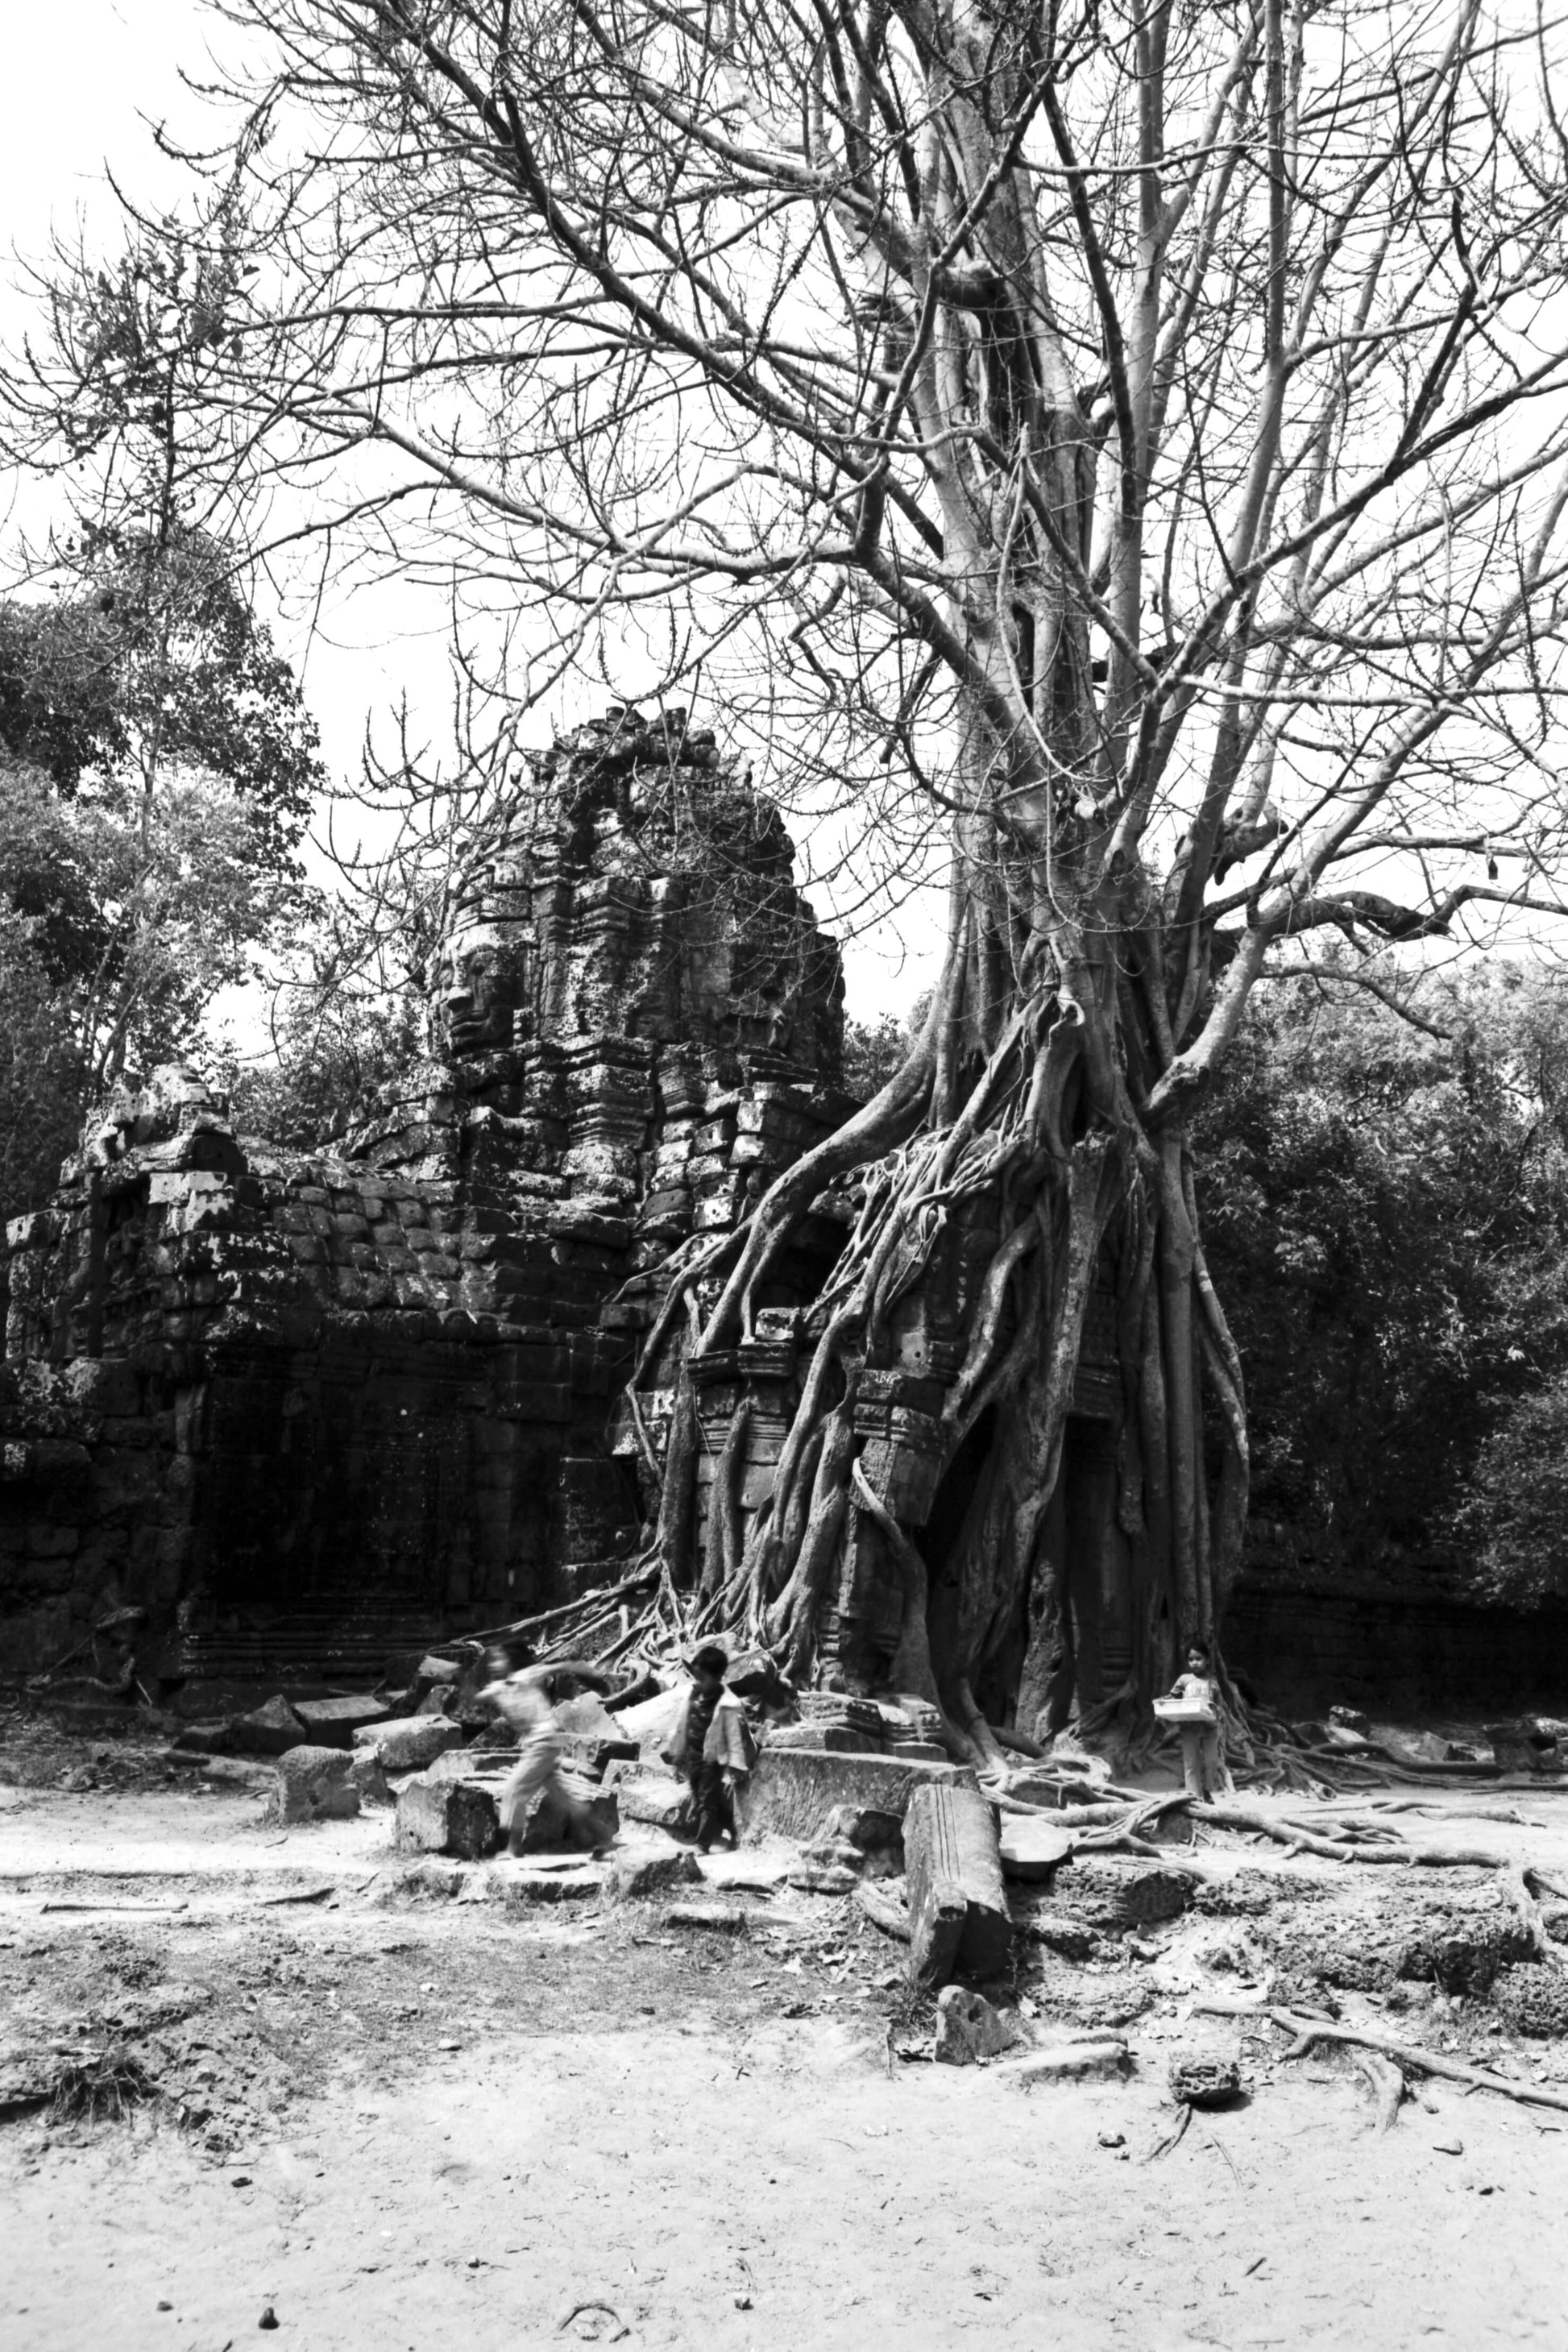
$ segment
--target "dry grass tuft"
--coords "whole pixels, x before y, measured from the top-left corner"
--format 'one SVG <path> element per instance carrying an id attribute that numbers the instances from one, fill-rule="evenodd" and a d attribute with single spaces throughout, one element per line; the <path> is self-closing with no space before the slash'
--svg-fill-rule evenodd
<path id="1" fill-rule="evenodd" d="M 49 2107 L 51 2123 L 122 2121 L 137 2107 L 152 2105 L 163 2096 L 158 2084 L 141 2061 L 121 2045 L 113 2045 L 96 2056 L 65 2065 L 58 2074 Z"/>

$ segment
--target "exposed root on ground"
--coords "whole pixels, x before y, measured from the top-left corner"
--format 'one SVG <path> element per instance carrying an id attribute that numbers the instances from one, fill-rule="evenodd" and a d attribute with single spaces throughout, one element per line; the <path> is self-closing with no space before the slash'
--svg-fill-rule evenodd
<path id="1" fill-rule="evenodd" d="M 1300 2015 L 1288 2010 L 1216 2000 L 1194 2004 L 1195 2013 L 1220 2016 L 1265 2018 L 1293 2039 L 1283 2055 L 1290 2060 L 1308 2055 L 1318 2042 L 1377 2053 L 1401 2071 L 1453 2081 L 1471 2088 L 1489 2091 L 1519 2104 L 1568 2112 L 1568 2095 L 1532 2084 L 1515 2082 L 1376 2031 Z"/>

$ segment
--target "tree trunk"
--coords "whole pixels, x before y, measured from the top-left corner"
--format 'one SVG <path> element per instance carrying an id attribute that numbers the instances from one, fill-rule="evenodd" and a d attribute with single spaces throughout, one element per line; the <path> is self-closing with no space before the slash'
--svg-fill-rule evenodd
<path id="1" fill-rule="evenodd" d="M 952 1751 L 998 1764 L 993 1723 L 1046 1738 L 1068 1727 L 1120 1746 L 1137 1737 L 1189 1640 L 1213 1640 L 1246 1524 L 1247 1457 L 1241 1369 L 1204 1259 L 1186 1129 L 1148 1124 L 1141 1105 L 1170 1057 L 1171 998 L 1191 982 L 1186 949 L 1170 957 L 1145 906 L 1122 906 L 1099 880 L 1080 896 L 1093 920 L 1068 920 L 1062 881 L 1017 919 L 1030 879 L 969 860 L 970 888 L 955 894 L 949 959 L 922 1033 L 896 1077 L 842 1131 L 776 1181 L 749 1226 L 693 1259 L 677 1281 L 640 1376 L 677 1380 L 658 1541 L 673 1587 L 699 1595 L 703 1627 L 767 1643 L 791 1675 L 863 1690 L 901 1691 L 940 1706 Z M 753 1398 L 788 1423 L 768 1497 L 748 1512 L 738 1505 L 756 1412 L 742 1404 L 712 1473 L 704 1539 L 694 1531 L 696 1392 L 704 1362 L 751 1335 L 754 1299 L 812 1201 L 829 1184 L 848 1190 L 856 1222 L 820 1300 L 801 1303 L 799 1371 L 789 1381 L 753 1381 Z M 724 1272 L 700 1330 L 690 1302 Z"/>

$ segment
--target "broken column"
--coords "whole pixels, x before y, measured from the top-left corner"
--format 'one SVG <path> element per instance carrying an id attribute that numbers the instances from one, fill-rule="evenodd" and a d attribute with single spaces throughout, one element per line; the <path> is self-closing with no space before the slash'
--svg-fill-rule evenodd
<path id="1" fill-rule="evenodd" d="M 914 1790 L 903 1820 L 909 1895 L 911 1980 L 927 1985 L 942 1985 L 957 1973 L 984 1978 L 1003 1971 L 1011 1958 L 1013 1930 L 1003 1878 L 996 1831 L 990 1806 L 977 1788 L 928 1781 Z"/>

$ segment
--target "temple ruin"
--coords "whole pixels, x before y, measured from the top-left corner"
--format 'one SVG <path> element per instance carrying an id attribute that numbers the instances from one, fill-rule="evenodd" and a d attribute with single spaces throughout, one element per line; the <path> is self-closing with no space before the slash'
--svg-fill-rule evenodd
<path id="1" fill-rule="evenodd" d="M 0 1641 L 14 1668 L 50 1664 L 108 1611 L 140 1607 L 166 1634 L 179 1671 L 237 1676 L 378 1665 L 389 1649 L 567 1601 L 634 1547 L 662 1440 L 657 1391 L 637 1427 L 616 1404 L 659 1290 L 659 1267 L 688 1235 L 742 1220 L 760 1186 L 844 1115 L 840 960 L 793 884 L 793 848 L 776 813 L 684 718 L 614 709 L 540 758 L 516 818 L 468 845 L 429 997 L 429 1049 L 338 1151 L 292 1153 L 234 1130 L 224 1101 L 190 1070 L 164 1070 L 102 1107 L 49 1203 L 8 1228 L 6 1347 L 0 1380 Z M 838 1232 L 826 1214 L 817 1235 L 782 1278 L 802 1293 L 832 1261 Z M 767 1414 L 758 1413 L 747 1480 L 766 1479 Z"/>

